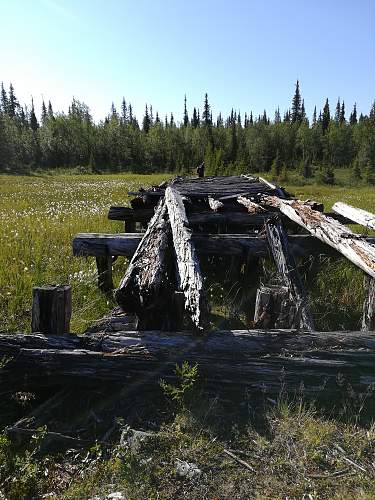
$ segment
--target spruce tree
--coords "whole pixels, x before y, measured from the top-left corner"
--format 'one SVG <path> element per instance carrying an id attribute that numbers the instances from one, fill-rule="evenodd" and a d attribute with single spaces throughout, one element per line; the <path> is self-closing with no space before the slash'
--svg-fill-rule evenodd
<path id="1" fill-rule="evenodd" d="M 341 107 L 340 114 L 340 116 L 339 121 L 341 125 L 345 123 L 346 122 L 345 115 L 345 104 L 343 100 Z"/>
<path id="2" fill-rule="evenodd" d="M 251 110 L 249 121 L 249 125 L 252 126 L 254 124 L 253 115 L 252 111 Z"/>
<path id="3" fill-rule="evenodd" d="M 196 108 L 194 106 L 193 113 L 192 121 L 191 123 L 193 128 L 197 128 L 199 124 L 197 112 Z"/>
<path id="4" fill-rule="evenodd" d="M 304 98 L 302 101 L 301 110 L 301 122 L 302 122 L 306 121 L 306 114 L 304 102 Z"/>
<path id="5" fill-rule="evenodd" d="M 174 118 L 173 113 L 171 113 L 170 118 L 170 124 L 171 128 L 173 126 L 175 126 Z"/>
<path id="6" fill-rule="evenodd" d="M 47 117 L 47 109 L 43 98 L 42 104 L 41 117 L 41 119 L 43 124 L 45 124 Z"/>
<path id="7" fill-rule="evenodd" d="M 9 116 L 14 117 L 15 117 L 19 107 L 19 104 L 17 98 L 16 98 L 13 85 L 10 82 L 9 93 L 9 101 L 8 112 Z"/>
<path id="8" fill-rule="evenodd" d="M 128 114 L 127 105 L 124 97 L 123 96 L 121 107 L 121 120 L 123 124 L 126 124 L 128 121 Z"/>
<path id="9" fill-rule="evenodd" d="M 208 95 L 207 93 L 205 94 L 204 107 L 202 117 L 203 122 L 205 126 L 209 126 L 211 124 L 210 115 L 210 106 L 208 102 Z"/>
<path id="10" fill-rule="evenodd" d="M 280 111 L 279 107 L 278 107 L 275 112 L 275 116 L 274 121 L 276 123 L 281 123 L 281 118 Z"/>
<path id="11" fill-rule="evenodd" d="M 143 130 L 146 134 L 149 132 L 150 126 L 150 120 L 147 103 L 145 106 L 145 114 L 143 118 L 143 121 L 142 126 Z"/>
<path id="12" fill-rule="evenodd" d="M 187 109 L 187 102 L 186 95 L 185 93 L 184 100 L 184 105 L 183 122 L 184 126 L 187 127 L 189 123 L 189 121 Z"/>
<path id="13" fill-rule="evenodd" d="M 158 124 L 160 123 L 160 119 L 157 111 L 156 114 L 155 123 Z"/>
<path id="14" fill-rule="evenodd" d="M 150 107 L 150 111 L 149 115 L 150 119 L 150 125 L 151 127 L 154 123 L 153 108 L 151 104 Z"/>
<path id="15" fill-rule="evenodd" d="M 31 130 L 35 133 L 37 130 L 39 126 L 35 113 L 33 98 L 32 97 L 32 102 L 30 116 L 30 126 Z"/>
<path id="16" fill-rule="evenodd" d="M 340 97 L 337 102 L 335 114 L 335 118 L 334 119 L 337 124 L 341 123 L 340 122 L 341 106 Z"/>
<path id="17" fill-rule="evenodd" d="M 302 118 L 301 116 L 302 108 L 300 89 L 299 84 L 299 80 L 297 80 L 296 85 L 295 92 L 292 100 L 291 119 L 292 123 L 300 123 Z"/>
<path id="18" fill-rule="evenodd" d="M 331 117 L 330 116 L 330 111 L 328 98 L 327 98 L 323 109 L 322 122 L 322 127 L 323 133 L 328 129 Z"/>
<path id="19" fill-rule="evenodd" d="M 50 100 L 49 99 L 48 106 L 48 116 L 51 120 L 52 118 L 53 120 L 54 116 L 52 105 Z"/>
<path id="20" fill-rule="evenodd" d="M 315 105 L 314 109 L 312 121 L 313 126 L 315 126 L 317 122 L 317 112 L 316 107 Z"/>
<path id="21" fill-rule="evenodd" d="M 9 107 L 8 97 L 6 92 L 4 88 L 3 81 L 1 84 L 1 109 L 3 113 L 8 113 Z"/>
<path id="22" fill-rule="evenodd" d="M 134 125 L 133 109 L 131 103 L 129 103 L 128 110 L 128 116 L 129 124 Z"/>
<path id="23" fill-rule="evenodd" d="M 357 114 L 356 103 L 354 103 L 353 110 L 350 116 L 349 121 L 350 125 L 354 125 L 357 124 Z"/>

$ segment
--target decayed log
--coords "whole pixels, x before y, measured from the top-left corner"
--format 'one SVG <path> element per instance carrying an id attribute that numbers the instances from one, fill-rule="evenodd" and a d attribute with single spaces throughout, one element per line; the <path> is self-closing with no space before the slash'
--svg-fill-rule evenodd
<path id="1" fill-rule="evenodd" d="M 261 257 L 265 257 L 269 255 L 268 245 L 265 237 L 249 234 L 217 234 L 193 233 L 192 238 L 198 254 L 213 255 L 242 255 L 246 253 Z M 138 233 L 130 234 L 119 233 L 113 234 L 86 233 L 76 234 L 73 240 L 73 255 L 78 256 L 92 256 L 107 255 L 132 257 L 142 239 L 142 234 Z M 292 250 L 295 256 L 306 256 L 317 253 L 322 254 L 330 254 L 334 253 L 330 248 L 323 244 L 317 238 L 307 235 L 288 235 L 289 242 Z M 363 240 L 375 245 L 375 238 L 370 237 Z"/>
<path id="2" fill-rule="evenodd" d="M 375 331 L 375 279 L 369 277 L 365 275 L 364 280 L 365 298 L 363 306 L 362 327 L 363 331 Z"/>
<path id="3" fill-rule="evenodd" d="M 290 295 L 288 287 L 284 286 L 262 286 L 257 291 L 255 303 L 255 310 L 254 315 L 253 328 L 271 329 L 276 327 L 279 328 L 288 328 L 293 322 L 295 314 L 295 308 L 293 303 L 289 299 Z"/>
<path id="4" fill-rule="evenodd" d="M 125 312 L 135 313 L 141 318 L 147 315 L 150 322 L 151 320 L 152 311 L 160 311 L 160 304 L 164 301 L 168 301 L 168 292 L 166 287 L 171 286 L 167 283 L 166 274 L 166 254 L 169 238 L 169 226 L 167 218 L 167 208 L 164 200 L 160 200 L 154 216 L 148 226 L 147 230 L 134 254 L 123 278 L 115 294 L 117 302 Z"/>
<path id="5" fill-rule="evenodd" d="M 239 196 L 237 199 L 238 203 L 239 203 L 247 208 L 248 213 L 253 214 L 258 214 L 265 213 L 266 211 L 263 207 L 256 203 L 243 196 Z"/>
<path id="6" fill-rule="evenodd" d="M 113 289 L 112 268 L 112 256 L 109 254 L 102 256 L 103 255 L 96 256 L 96 260 L 98 275 L 98 288 L 104 292 L 108 292 Z"/>
<path id="7" fill-rule="evenodd" d="M 332 207 L 333 211 L 345 217 L 350 220 L 362 225 L 367 228 L 375 230 L 375 215 L 371 213 L 366 211 L 341 202 L 337 202 Z"/>
<path id="8" fill-rule="evenodd" d="M 209 207 L 215 212 L 216 212 L 224 206 L 224 204 L 220 201 L 211 197 L 209 197 L 208 200 Z"/>
<path id="9" fill-rule="evenodd" d="M 255 389 L 265 388 L 268 392 L 278 393 L 282 383 L 288 391 L 298 390 L 303 382 L 306 394 L 312 394 L 318 397 L 337 396 L 337 378 L 340 373 L 356 391 L 365 392 L 369 385 L 375 383 L 375 334 L 356 332 L 330 332 L 299 334 L 289 331 L 259 331 L 220 331 L 197 337 L 193 332 L 182 332 L 170 333 L 157 331 L 141 332 L 127 332 L 109 335 L 103 333 L 90 336 L 50 337 L 39 335 L 0 334 L 0 358 L 5 356 L 10 360 L 2 370 L 2 378 L 15 382 L 26 379 L 29 385 L 71 385 L 72 381 L 94 383 L 98 380 L 123 383 L 127 380 L 137 379 L 158 380 L 162 377 L 173 379 L 175 364 L 185 361 L 198 364 L 201 378 L 219 387 L 228 383 Z"/>
<path id="10" fill-rule="evenodd" d="M 168 187 L 165 192 L 165 201 L 169 217 L 177 263 L 178 287 L 184 292 L 185 300 L 185 309 L 188 313 L 191 319 L 193 324 L 197 329 L 202 330 L 205 324 L 207 312 L 207 305 L 203 291 L 203 282 L 198 259 L 192 239 L 192 233 L 188 226 L 188 222 L 182 198 L 178 191 L 171 187 Z"/>
<path id="11" fill-rule="evenodd" d="M 274 221 L 270 220 L 265 224 L 267 237 L 278 272 L 281 276 L 283 281 L 288 288 L 293 299 L 296 305 L 297 314 L 292 323 L 289 327 L 296 328 L 300 327 L 304 330 L 309 331 L 314 331 L 314 324 L 311 312 L 308 304 L 307 297 L 302 281 L 299 275 L 295 259 L 289 247 L 288 237 L 284 229 L 279 221 Z"/>
<path id="12" fill-rule="evenodd" d="M 70 332 L 70 323 L 72 308 L 71 285 L 46 285 L 38 287 L 34 287 L 33 290 L 32 316 L 31 327 L 32 332 L 41 332 L 45 334 L 59 335 Z"/>
<path id="13" fill-rule="evenodd" d="M 311 207 L 298 200 L 285 200 L 275 197 L 265 197 L 262 203 L 279 208 L 281 212 L 292 220 L 306 229 L 313 235 L 339 252 L 364 271 L 371 277 L 375 278 L 375 247 L 370 244 L 365 240 L 338 222 L 325 216 L 321 213 L 311 209 Z"/>

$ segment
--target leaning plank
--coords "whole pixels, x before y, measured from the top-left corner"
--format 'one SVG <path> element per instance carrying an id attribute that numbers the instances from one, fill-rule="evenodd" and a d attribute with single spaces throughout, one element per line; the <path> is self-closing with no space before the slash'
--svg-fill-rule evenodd
<path id="1" fill-rule="evenodd" d="M 279 198 L 267 196 L 263 198 L 263 204 L 278 207 L 282 213 L 311 233 L 311 234 L 332 247 L 346 257 L 370 276 L 375 278 L 375 247 L 340 223 L 314 210 L 309 206 L 298 200 L 283 200 Z"/>
<path id="2" fill-rule="evenodd" d="M 247 208 L 248 213 L 253 214 L 259 214 L 267 212 L 263 207 L 247 198 L 243 196 L 239 196 L 237 199 L 238 203 L 239 203 Z"/>
<path id="3" fill-rule="evenodd" d="M 124 383 L 142 379 L 159 381 L 161 377 L 170 379 L 174 377 L 175 365 L 184 361 L 198 364 L 201 379 L 219 387 L 228 384 L 278 394 L 282 385 L 286 391 L 297 391 L 303 383 L 305 393 L 321 398 L 338 396 L 340 389 L 337 384 L 337 376 L 349 383 L 356 392 L 365 392 L 369 386 L 375 382 L 374 360 L 375 356 L 375 334 L 356 332 L 315 332 L 297 335 L 291 331 L 273 331 L 263 332 L 259 331 L 220 331 L 197 337 L 193 332 L 120 332 L 111 335 L 100 333 L 93 337 L 78 336 L 71 340 L 64 337 L 52 338 L 40 335 L 0 334 L 0 358 L 6 357 L 9 361 L 2 370 L 2 378 L 13 382 L 27 380 L 29 387 L 55 384 L 69 386 L 75 381 L 95 384 L 97 380 Z"/>
<path id="4" fill-rule="evenodd" d="M 188 222 L 182 198 L 179 192 L 172 187 L 168 187 L 165 192 L 165 200 L 170 222 L 177 262 L 178 287 L 184 292 L 185 298 L 185 309 L 189 314 L 193 323 L 197 329 L 202 330 L 206 320 L 207 306 L 203 291 L 203 282 L 198 259 L 192 239 L 192 233 L 188 226 Z"/>
<path id="5" fill-rule="evenodd" d="M 154 216 L 149 224 L 147 229 L 133 256 L 124 276 L 115 294 L 118 303 L 124 311 L 134 313 L 141 314 L 146 311 L 149 315 L 148 309 L 155 307 L 160 301 L 162 294 L 159 293 L 162 285 L 165 280 L 165 259 L 168 243 L 169 227 L 167 219 L 167 208 L 163 199 L 159 202 Z"/>
<path id="6" fill-rule="evenodd" d="M 246 253 L 260 257 L 266 257 L 269 255 L 267 242 L 265 238 L 258 235 L 246 234 L 217 234 L 193 233 L 192 239 L 198 254 L 211 255 L 243 255 Z M 80 233 L 75 236 L 73 240 L 73 255 L 78 256 L 89 256 L 108 255 L 130 257 L 133 255 L 142 239 L 142 234 L 138 233 L 131 234 L 117 233 L 116 234 Z M 295 256 L 304 256 L 317 253 L 321 254 L 334 253 L 333 250 L 322 243 L 315 237 L 308 235 L 288 235 L 289 242 Z M 375 244 L 375 238 L 368 238 L 364 239 L 369 243 Z"/>
<path id="7" fill-rule="evenodd" d="M 371 213 L 366 211 L 341 202 L 337 202 L 332 206 L 333 211 L 353 221 L 366 227 L 367 228 L 375 230 L 375 215 Z"/>
<path id="8" fill-rule="evenodd" d="M 293 323 L 290 327 L 302 328 L 303 330 L 310 331 L 314 330 L 314 324 L 311 312 L 308 304 L 307 297 L 302 281 L 299 275 L 296 262 L 293 254 L 290 249 L 287 235 L 283 227 L 279 221 L 269 220 L 265 225 L 268 242 L 270 246 L 277 269 L 295 302 L 297 314 L 293 321 Z"/>
<path id="9" fill-rule="evenodd" d="M 365 298 L 363 306 L 362 327 L 363 331 L 375 331 L 375 279 L 365 275 L 364 280 Z"/>

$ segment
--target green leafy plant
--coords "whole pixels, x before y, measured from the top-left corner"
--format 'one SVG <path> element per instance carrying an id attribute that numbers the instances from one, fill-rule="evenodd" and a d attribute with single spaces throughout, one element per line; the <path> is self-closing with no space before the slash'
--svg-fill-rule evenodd
<path id="1" fill-rule="evenodd" d="M 180 406 L 184 406 L 188 401 L 194 391 L 198 377 L 198 365 L 196 364 L 192 366 L 185 360 L 181 365 L 176 364 L 175 371 L 177 379 L 177 383 L 176 385 L 168 383 L 162 379 L 160 380 L 159 384 L 165 395 Z"/>

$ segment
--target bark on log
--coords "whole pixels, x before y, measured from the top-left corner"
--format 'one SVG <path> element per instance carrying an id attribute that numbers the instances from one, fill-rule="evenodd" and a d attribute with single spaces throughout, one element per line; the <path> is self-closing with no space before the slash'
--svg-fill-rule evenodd
<path id="1" fill-rule="evenodd" d="M 306 229 L 313 235 L 339 252 L 364 271 L 371 277 L 375 278 L 375 247 L 370 244 L 358 235 L 354 233 L 338 222 L 325 216 L 321 213 L 313 210 L 307 205 L 300 201 L 296 200 L 285 200 L 275 197 L 265 197 L 262 202 L 266 205 L 270 205 L 279 208 L 281 212 L 292 220 Z"/>
<path id="2" fill-rule="evenodd" d="M 168 301 L 168 286 L 166 274 L 166 255 L 169 239 L 169 226 L 167 218 L 167 208 L 164 200 L 160 200 L 154 216 L 149 224 L 146 232 L 133 256 L 125 274 L 118 288 L 115 293 L 116 300 L 125 312 L 137 314 L 142 322 L 144 315 L 149 316 L 161 308 L 161 302 Z M 149 318 L 151 322 L 153 318 Z"/>
<path id="3" fill-rule="evenodd" d="M 367 228 L 375 230 L 375 215 L 371 213 L 366 211 L 341 202 L 336 202 L 333 206 L 333 211 Z"/>
<path id="4" fill-rule="evenodd" d="M 258 204 L 254 202 L 243 196 L 241 196 L 237 198 L 238 203 L 239 203 L 247 208 L 248 213 L 253 214 L 261 214 L 266 212 L 266 210 Z"/>
<path id="5" fill-rule="evenodd" d="M 266 238 L 257 235 L 245 234 L 217 234 L 193 233 L 192 238 L 198 254 L 213 255 L 242 255 L 247 253 L 261 257 L 267 257 L 269 254 L 268 246 Z M 142 234 L 138 233 L 130 234 L 118 233 L 114 234 L 84 233 L 80 233 L 75 236 L 73 240 L 73 255 L 78 256 L 96 256 L 109 254 L 115 256 L 123 256 L 130 257 L 133 255 L 142 239 Z M 307 235 L 288 235 L 289 243 L 295 256 L 307 256 L 313 254 L 330 254 L 334 253 L 330 248 L 320 242 L 317 238 Z M 375 238 L 365 238 L 368 243 L 375 244 Z"/>
<path id="6" fill-rule="evenodd" d="M 0 334 L 0 357 L 11 358 L 2 370 L 2 378 L 15 382 L 26 378 L 29 385 L 50 384 L 71 385 L 72 381 L 94 383 L 99 380 L 122 383 L 136 379 L 159 380 L 161 376 L 165 378 L 174 378 L 175 364 L 186 360 L 192 363 L 198 363 L 201 378 L 219 387 L 227 383 L 257 389 L 265 388 L 268 393 L 279 393 L 281 384 L 289 391 L 297 391 L 303 382 L 306 393 L 319 397 L 336 397 L 338 392 L 337 379 L 340 373 L 356 391 L 365 392 L 370 384 L 375 383 L 375 334 L 356 332 L 330 332 L 299 334 L 289 331 L 227 331 L 213 332 L 208 335 L 197 336 L 192 332 L 171 333 L 156 331 L 143 332 L 127 332 L 109 335 L 101 333 L 91 336 L 49 337 L 41 335 Z"/>
<path id="7" fill-rule="evenodd" d="M 33 290 L 32 316 L 31 327 L 32 332 L 41 332 L 45 334 L 58 335 L 70 332 L 70 322 L 72 309 L 71 288 L 69 285 L 46 285 L 39 287 L 34 287 Z"/>
<path id="8" fill-rule="evenodd" d="M 365 298 L 363 306 L 362 327 L 362 331 L 375 331 L 375 279 L 369 277 L 365 274 L 364 280 Z"/>
<path id="9" fill-rule="evenodd" d="M 203 279 L 201 274 L 200 267 L 194 244 L 192 240 L 192 233 L 188 226 L 188 222 L 182 198 L 178 191 L 171 187 L 168 187 L 165 192 L 165 201 L 168 212 L 170 222 L 174 248 L 177 261 L 177 265 L 178 287 L 184 292 L 185 300 L 185 309 L 188 313 L 194 326 L 199 330 L 203 329 L 207 320 L 207 304 L 204 296 L 203 287 Z"/>
<path id="10" fill-rule="evenodd" d="M 312 331 L 315 329 L 311 312 L 308 304 L 307 297 L 302 281 L 299 275 L 295 259 L 289 247 L 288 237 L 280 222 L 270 220 L 265 224 L 267 237 L 273 256 L 278 271 L 281 276 L 284 283 L 288 288 L 293 299 L 296 305 L 297 314 L 292 323 L 288 326 L 292 328 L 301 328 L 307 331 Z"/>

